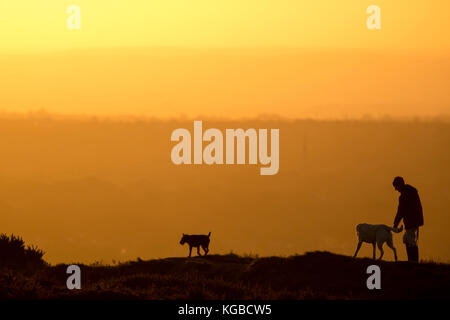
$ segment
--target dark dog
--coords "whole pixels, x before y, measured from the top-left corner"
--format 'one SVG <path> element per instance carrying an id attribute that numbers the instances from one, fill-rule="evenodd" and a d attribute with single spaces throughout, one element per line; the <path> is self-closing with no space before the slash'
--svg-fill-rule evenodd
<path id="1" fill-rule="evenodd" d="M 208 235 L 191 235 L 183 234 L 182 238 L 180 242 L 181 245 L 184 245 L 184 243 L 188 243 L 189 247 L 189 257 L 191 257 L 191 252 L 193 247 L 196 247 L 198 255 L 201 256 L 200 250 L 200 246 L 202 247 L 205 253 L 205 255 L 207 255 L 209 251 L 209 247 L 210 239 L 211 232 L 210 231 Z"/>

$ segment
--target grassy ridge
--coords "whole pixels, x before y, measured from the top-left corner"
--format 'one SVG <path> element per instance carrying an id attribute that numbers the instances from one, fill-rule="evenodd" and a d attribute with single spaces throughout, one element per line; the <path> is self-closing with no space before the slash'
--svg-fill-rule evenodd
<path id="1" fill-rule="evenodd" d="M 243 257 L 232 254 L 190 258 L 171 258 L 144 261 L 140 259 L 114 266 L 80 265 L 82 273 L 82 290 L 67 290 L 66 285 L 66 265 L 49 266 L 45 265 L 31 273 L 3 268 L 0 272 L 0 298 L 81 299 L 450 299 L 450 265 L 431 263 L 410 264 L 406 262 L 395 262 L 374 261 L 370 259 L 358 259 L 326 252 L 310 252 L 305 254 L 286 257 Z M 366 285 L 366 268 L 373 263 L 381 267 L 381 290 L 367 290 Z"/>

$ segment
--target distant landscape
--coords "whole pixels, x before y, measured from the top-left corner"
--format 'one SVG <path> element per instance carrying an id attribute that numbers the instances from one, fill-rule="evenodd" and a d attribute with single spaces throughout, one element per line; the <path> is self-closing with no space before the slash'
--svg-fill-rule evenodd
<path id="1" fill-rule="evenodd" d="M 54 264 L 76 261 L 84 263 L 126 261 L 139 257 L 146 259 L 187 256 L 189 249 L 179 244 L 182 233 L 203 234 L 211 233 L 210 254 L 257 254 L 261 256 L 283 256 L 319 250 L 352 256 L 357 245 L 356 226 L 360 222 L 392 224 L 399 198 L 391 184 L 394 176 L 403 175 L 407 182 L 418 188 L 424 207 L 425 226 L 421 230 L 419 242 L 421 258 L 444 262 L 450 261 L 449 235 L 450 185 L 450 149 L 450 123 L 444 120 L 347 120 L 335 121 L 264 119 L 237 121 L 203 119 L 205 128 L 280 128 L 280 172 L 273 176 L 259 176 L 259 166 L 175 166 L 170 159 L 170 133 L 176 128 L 192 128 L 192 120 L 120 119 L 57 117 L 46 114 L 31 114 L 22 117 L 2 116 L 0 120 L 0 151 L 0 232 L 20 234 L 26 242 L 45 248 L 47 261 Z M 400 235 L 393 234 L 400 260 L 406 260 L 406 252 Z M 362 257 L 371 257 L 371 246 L 366 244 L 358 254 Z M 392 252 L 387 251 L 383 259 L 393 261 Z"/>

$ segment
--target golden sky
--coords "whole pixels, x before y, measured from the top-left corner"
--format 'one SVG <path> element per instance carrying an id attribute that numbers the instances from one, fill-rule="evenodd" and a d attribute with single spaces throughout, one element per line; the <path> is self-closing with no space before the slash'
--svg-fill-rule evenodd
<path id="1" fill-rule="evenodd" d="M 41 109 L 56 113 L 117 115 L 130 114 L 153 116 L 205 115 L 214 116 L 251 117 L 260 114 L 276 114 L 288 117 L 359 117 L 363 115 L 432 116 L 448 113 L 450 109 L 450 98 L 446 92 L 450 78 L 450 1 L 378 0 L 320 0 L 312 1 L 290 0 L 170 0 L 160 1 L 138 0 L 17 0 L 0 2 L 0 111 L 19 112 Z M 374 4 L 381 8 L 381 30 L 369 30 L 366 25 L 368 6 Z M 73 3 L 81 8 L 81 30 L 69 30 L 66 25 L 69 14 L 65 11 Z"/>
<path id="2" fill-rule="evenodd" d="M 193 1 L 181 0 L 150 1 L 146 0 L 39 0 L 2 0 L 0 4 L 0 19 L 1 51 L 11 52 L 57 50 L 75 48 L 138 46 L 199 46 L 203 47 L 242 46 L 278 46 L 352 48 L 399 49 L 404 50 L 449 50 L 450 26 L 448 17 L 450 2 L 445 0 L 369 0 L 320 0 L 312 1 L 290 0 L 197 0 Z M 381 8 L 382 28 L 378 32 L 366 29 L 366 8 L 374 3 Z M 67 6 L 75 4 L 81 8 L 81 30 L 71 31 L 66 28 Z"/>

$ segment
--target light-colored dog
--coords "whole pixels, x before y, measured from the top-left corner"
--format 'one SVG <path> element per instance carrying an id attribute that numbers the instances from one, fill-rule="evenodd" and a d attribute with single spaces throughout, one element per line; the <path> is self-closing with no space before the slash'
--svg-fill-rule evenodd
<path id="1" fill-rule="evenodd" d="M 397 260 L 397 255 L 395 247 L 393 246 L 392 235 L 391 231 L 398 233 L 403 230 L 403 226 L 400 228 L 392 228 L 386 225 L 381 224 L 375 225 L 367 224 L 363 223 L 357 225 L 356 229 L 358 236 L 358 243 L 356 251 L 353 257 L 357 257 L 356 256 L 363 242 L 370 243 L 373 245 L 373 259 L 377 258 L 376 257 L 376 244 L 379 249 L 381 254 L 379 258 L 381 260 L 383 256 L 384 252 L 382 247 L 385 241 L 389 247 L 393 250 L 396 262 Z"/>

